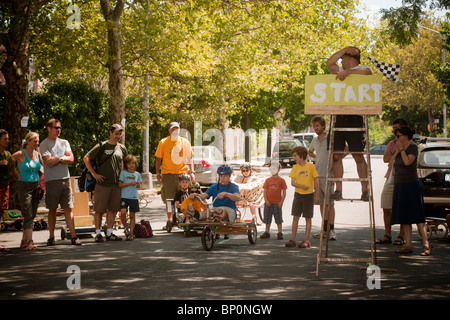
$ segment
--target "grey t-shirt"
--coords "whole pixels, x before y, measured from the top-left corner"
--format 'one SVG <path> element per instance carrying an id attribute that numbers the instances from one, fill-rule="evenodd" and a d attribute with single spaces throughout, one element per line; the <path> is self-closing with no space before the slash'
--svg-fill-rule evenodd
<path id="1" fill-rule="evenodd" d="M 53 157 L 57 157 L 59 158 L 65 156 L 66 152 L 72 152 L 70 145 L 68 141 L 60 138 L 54 139 L 56 140 L 46 138 L 40 145 L 39 147 L 42 157 L 48 156 Z M 54 180 L 67 179 L 71 177 L 69 172 L 68 165 L 61 163 L 53 167 L 48 167 L 44 160 L 44 178 L 46 182 Z"/>
<path id="2" fill-rule="evenodd" d="M 409 166 L 405 166 L 400 153 L 398 154 L 394 162 L 394 183 L 406 183 L 415 181 L 418 179 L 417 170 L 417 165 L 418 147 L 414 144 L 410 144 L 407 149 L 404 150 L 407 155 L 411 154 L 415 155 L 415 159 L 413 163 Z"/>
<path id="3" fill-rule="evenodd" d="M 319 177 L 327 177 L 328 157 L 329 152 L 328 147 L 328 139 L 327 134 L 324 139 L 320 142 L 318 136 L 314 137 L 310 145 L 310 150 L 314 152 L 316 155 L 316 159 L 315 166 L 317 171 L 319 175 Z"/>

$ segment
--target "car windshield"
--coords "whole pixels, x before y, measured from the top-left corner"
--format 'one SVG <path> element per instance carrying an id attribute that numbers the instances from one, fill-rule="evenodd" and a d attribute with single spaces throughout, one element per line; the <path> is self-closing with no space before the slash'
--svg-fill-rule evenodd
<path id="1" fill-rule="evenodd" d="M 297 144 L 293 141 L 284 141 L 279 143 L 279 151 L 289 151 L 293 149 L 293 148 L 297 146 Z"/>
<path id="2" fill-rule="evenodd" d="M 436 149 L 424 150 L 424 151 L 420 153 L 418 161 L 420 165 L 428 166 L 433 167 L 450 167 L 450 148 L 446 149 Z"/>

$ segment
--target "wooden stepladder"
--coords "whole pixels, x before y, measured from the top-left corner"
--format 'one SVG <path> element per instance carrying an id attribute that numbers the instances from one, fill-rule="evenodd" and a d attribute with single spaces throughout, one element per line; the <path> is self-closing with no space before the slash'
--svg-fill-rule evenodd
<path id="1" fill-rule="evenodd" d="M 328 165 L 325 194 L 324 196 L 325 200 L 324 204 L 325 208 L 322 219 L 322 222 L 320 238 L 320 247 L 317 256 L 316 276 L 319 276 L 319 267 L 322 262 L 356 262 L 371 263 L 372 265 L 376 265 L 376 253 L 375 230 L 374 207 L 373 198 L 372 175 L 370 156 L 369 145 L 368 114 L 363 114 L 364 120 L 364 128 L 335 128 L 336 119 L 336 115 L 331 113 L 330 140 Z M 329 206 L 326 204 L 329 204 L 332 191 L 332 183 L 337 181 L 346 181 L 359 182 L 366 181 L 368 185 L 369 201 L 368 200 L 369 212 L 370 244 L 370 258 L 328 258 L 329 223 L 327 223 L 327 230 L 324 230 L 325 222 L 328 216 Z M 344 177 L 340 178 L 334 178 L 332 172 L 333 155 L 338 153 L 355 154 L 357 153 L 365 155 L 367 164 L 367 178 L 348 178 Z M 358 152 L 334 151 L 334 137 L 336 131 L 365 131 L 366 151 Z M 359 199 L 345 199 L 345 198 L 340 201 L 362 201 Z M 324 247 L 324 238 L 325 240 L 325 250 Z M 323 236 L 326 231 L 326 237 Z"/>

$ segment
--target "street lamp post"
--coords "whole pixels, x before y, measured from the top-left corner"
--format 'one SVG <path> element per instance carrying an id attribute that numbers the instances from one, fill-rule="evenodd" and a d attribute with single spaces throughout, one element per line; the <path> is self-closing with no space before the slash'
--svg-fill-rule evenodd
<path id="1" fill-rule="evenodd" d="M 440 35 L 441 35 L 442 39 L 442 57 L 443 63 L 445 66 L 446 61 L 445 56 L 445 36 L 441 32 L 419 25 L 418 25 L 419 27 Z M 446 105 L 445 100 L 446 98 L 445 91 L 443 94 L 443 130 L 444 138 L 447 138 L 447 124 Z"/>

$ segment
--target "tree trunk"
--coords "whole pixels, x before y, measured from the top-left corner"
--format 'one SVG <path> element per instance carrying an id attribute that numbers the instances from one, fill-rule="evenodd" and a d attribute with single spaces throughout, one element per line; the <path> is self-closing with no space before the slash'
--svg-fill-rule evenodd
<path id="1" fill-rule="evenodd" d="M 102 13 L 108 26 L 108 58 L 109 80 L 108 84 L 109 92 L 109 106 L 110 120 L 111 124 L 117 123 L 121 123 L 122 119 L 125 119 L 125 100 L 123 74 L 121 52 L 121 34 L 120 19 L 124 6 L 124 0 L 118 0 L 114 9 L 112 8 L 108 0 L 100 0 Z M 125 134 L 122 139 L 122 143 L 124 144 Z"/>
<path id="2" fill-rule="evenodd" d="M 29 115 L 28 96 L 28 91 L 30 72 L 30 46 L 29 39 L 30 33 L 29 28 L 30 18 L 44 5 L 51 0 L 30 1 L 16 0 L 18 1 L 2 3 L 3 8 L 7 9 L 5 14 L 9 19 L 8 32 L 0 34 L 0 43 L 5 47 L 7 56 L 5 61 L 0 69 L 4 75 L 6 83 L 5 88 L 5 98 L 4 125 L 9 134 L 10 140 L 10 144 L 8 148 L 12 153 L 20 149 L 22 142 L 27 132 L 27 128 L 21 126 L 21 119 Z M 20 208 L 16 190 L 16 181 L 13 177 L 10 186 L 10 208 Z"/>

